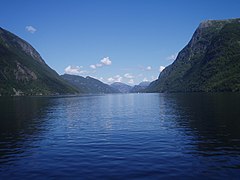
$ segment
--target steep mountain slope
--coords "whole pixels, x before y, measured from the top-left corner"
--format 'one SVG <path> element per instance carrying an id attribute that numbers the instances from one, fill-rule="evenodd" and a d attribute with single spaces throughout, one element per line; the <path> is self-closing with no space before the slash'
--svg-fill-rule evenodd
<path id="1" fill-rule="evenodd" d="M 66 82 L 53 70 L 47 65 L 36 50 L 29 44 L 15 35 L 1 28 L 0 29 L 0 95 L 42 95 L 65 94 L 69 94 L 78 93 L 77 89 L 71 86 Z"/>
<path id="2" fill-rule="evenodd" d="M 110 86 L 115 89 L 116 89 L 122 93 L 129 93 L 131 90 L 132 88 L 133 87 L 126 84 L 119 82 L 114 82 L 116 83 L 112 83 Z"/>
<path id="3" fill-rule="evenodd" d="M 119 91 L 113 88 L 106 84 L 105 84 L 98 80 L 90 77 L 88 76 L 85 78 L 81 76 L 65 74 L 64 75 L 60 76 L 71 84 L 78 88 L 79 90 L 80 91 L 84 93 L 119 93 Z"/>
<path id="4" fill-rule="evenodd" d="M 150 82 L 142 82 L 139 84 L 134 86 L 130 91 L 132 93 L 140 93 L 144 92 L 145 89 L 149 86 Z"/>
<path id="5" fill-rule="evenodd" d="M 240 91 L 240 19 L 232 19 L 228 20 L 213 20 L 202 22 L 199 26 L 188 44 L 178 55 L 176 61 L 161 72 L 158 79 L 149 85 L 147 89 L 148 92 L 213 92 L 236 91 Z"/>

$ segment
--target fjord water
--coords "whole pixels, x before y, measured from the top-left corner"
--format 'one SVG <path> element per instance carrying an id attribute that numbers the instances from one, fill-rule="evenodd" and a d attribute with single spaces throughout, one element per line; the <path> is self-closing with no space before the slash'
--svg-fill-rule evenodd
<path id="1" fill-rule="evenodd" d="M 22 97 L 0 98 L 0 179 L 41 179 L 50 178 L 63 179 L 148 179 L 171 178 L 175 177 L 200 179 L 204 178 L 217 179 L 236 178 L 240 177 L 240 94 L 200 94 L 195 93 L 191 94 L 131 94 L 95 95 L 72 97 Z"/>

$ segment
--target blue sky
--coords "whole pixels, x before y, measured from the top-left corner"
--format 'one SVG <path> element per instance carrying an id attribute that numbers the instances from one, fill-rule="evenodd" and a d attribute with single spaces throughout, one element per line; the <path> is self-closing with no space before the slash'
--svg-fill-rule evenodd
<path id="1" fill-rule="evenodd" d="M 41 55 L 49 66 L 55 70 L 60 74 L 69 73 L 74 73 L 83 76 L 90 76 L 98 78 L 107 83 L 111 83 L 115 81 L 119 81 L 130 84 L 137 84 L 142 81 L 147 80 L 151 81 L 157 78 L 161 69 L 172 63 L 178 52 L 187 44 L 195 30 L 201 21 L 209 19 L 222 19 L 235 18 L 239 17 L 240 2 L 236 0 L 203 0 L 199 1 L 183 0 L 26 0 L 22 1 L 16 0 L 1 0 L 0 26 L 16 34 L 30 43 Z"/>

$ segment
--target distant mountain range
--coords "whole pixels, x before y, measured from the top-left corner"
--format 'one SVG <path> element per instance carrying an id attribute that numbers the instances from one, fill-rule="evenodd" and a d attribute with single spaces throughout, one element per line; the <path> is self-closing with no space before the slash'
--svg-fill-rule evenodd
<path id="1" fill-rule="evenodd" d="M 231 19 L 227 20 L 211 20 L 202 22 L 195 32 L 192 38 L 185 48 L 179 53 L 175 61 L 161 72 L 158 79 L 150 84 L 146 91 L 149 92 L 231 92 L 240 91 L 240 19 Z"/>
<path id="2" fill-rule="evenodd" d="M 76 87 L 80 92 L 85 93 L 92 93 L 96 94 L 103 93 L 119 93 L 121 92 L 116 89 L 115 89 L 108 85 L 98 80 L 88 76 L 85 78 L 81 76 L 65 74 L 61 76 L 61 77 L 72 85 Z"/>
<path id="3" fill-rule="evenodd" d="M 132 93 L 140 93 L 144 92 L 147 87 L 149 86 L 150 82 L 142 82 L 138 85 L 136 85 L 129 91 Z"/>
<path id="4" fill-rule="evenodd" d="M 110 85 L 104 83 L 94 78 L 88 76 L 86 77 L 75 75 L 74 75 L 65 74 L 60 76 L 70 84 L 78 89 L 80 92 L 85 93 L 99 94 L 116 93 L 139 93 L 143 92 L 150 83 L 151 82 L 143 82 L 138 85 L 136 85 L 133 87 L 124 83 L 118 82 L 113 83 Z"/>
<path id="5" fill-rule="evenodd" d="M 140 84 L 133 86 L 128 85 L 124 83 L 118 82 L 116 82 L 110 85 L 110 86 L 118 90 L 119 92 L 124 93 L 143 93 L 150 83 L 151 82 L 141 82 Z"/>
<path id="6" fill-rule="evenodd" d="M 68 94 L 74 94 L 79 92 L 76 88 L 70 85 L 66 82 L 53 70 L 47 65 L 40 55 L 30 44 L 13 34 L 4 29 L 0 28 L 0 96 L 25 95 L 45 95 Z"/>
<path id="7" fill-rule="evenodd" d="M 115 89 L 119 91 L 121 93 L 129 93 L 132 88 L 133 87 L 124 83 L 119 82 L 115 82 L 110 85 L 110 86 Z"/>

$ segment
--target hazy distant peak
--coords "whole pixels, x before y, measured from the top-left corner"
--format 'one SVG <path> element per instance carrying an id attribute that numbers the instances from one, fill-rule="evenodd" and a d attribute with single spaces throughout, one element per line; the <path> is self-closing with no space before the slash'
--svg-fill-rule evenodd
<path id="1" fill-rule="evenodd" d="M 139 83 L 139 86 L 147 86 L 152 82 L 148 81 L 144 81 L 144 82 Z"/>
<path id="2" fill-rule="evenodd" d="M 110 85 L 110 86 L 116 89 L 122 93 L 129 93 L 132 88 L 132 86 L 126 84 L 121 82 L 115 82 Z"/>
<path id="3" fill-rule="evenodd" d="M 63 74 L 65 75 L 60 76 L 67 81 L 72 85 L 76 87 L 80 92 L 87 93 L 118 93 L 120 92 L 115 89 L 114 89 L 110 86 L 104 83 L 97 79 L 93 78 L 89 76 L 84 77 L 76 75 Z"/>

